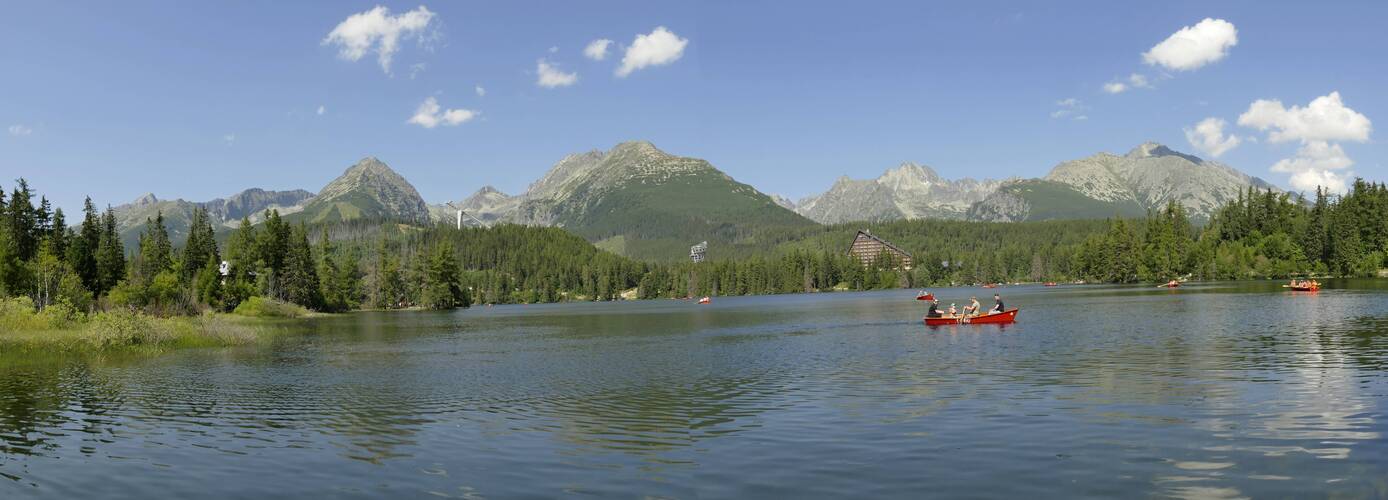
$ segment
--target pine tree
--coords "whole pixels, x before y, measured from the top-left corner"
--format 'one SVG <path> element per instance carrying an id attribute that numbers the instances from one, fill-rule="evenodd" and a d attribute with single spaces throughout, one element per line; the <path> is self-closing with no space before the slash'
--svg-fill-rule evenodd
<path id="1" fill-rule="evenodd" d="M 98 281 L 97 288 L 92 290 L 97 296 L 110 290 L 122 279 L 126 272 L 126 266 L 125 251 L 118 232 L 114 210 L 108 207 L 102 218 L 102 231 L 100 236 L 96 258 Z"/>
<path id="2" fill-rule="evenodd" d="M 141 265 L 138 271 L 143 277 L 150 279 L 162 272 L 173 269 L 172 244 L 165 226 L 163 214 L 161 210 L 153 220 L 146 218 L 146 229 L 139 242 L 140 261 Z"/>
<path id="3" fill-rule="evenodd" d="M 435 244 L 427 263 L 422 301 L 424 306 L 433 309 L 452 309 L 458 307 L 466 307 L 470 305 L 470 298 L 461 284 L 458 264 L 453 245 L 445 240 Z"/>
<path id="4" fill-rule="evenodd" d="M 312 249 L 308 241 L 306 228 L 301 225 L 290 229 L 289 240 L 283 260 L 282 282 L 284 300 L 314 309 L 321 308 L 322 299 L 319 279 L 316 269 L 316 263 L 312 255 Z"/>
<path id="5" fill-rule="evenodd" d="M 72 236 L 72 232 L 66 225 L 65 215 L 60 207 L 53 212 L 52 223 L 47 239 L 47 244 L 49 251 L 62 260 L 66 262 L 67 250 L 71 242 Z"/>
<path id="6" fill-rule="evenodd" d="M 38 211 L 32 204 L 32 193 L 25 179 L 21 178 L 17 180 L 17 186 L 12 193 L 6 212 L 7 230 L 17 258 L 21 261 L 27 261 L 33 258 L 37 251 L 42 231 L 36 218 Z"/>
<path id="7" fill-rule="evenodd" d="M 77 233 L 69 242 L 67 252 L 67 260 L 85 287 L 89 290 L 99 290 L 99 281 L 96 263 L 96 256 L 100 243 L 102 229 L 100 217 L 89 196 L 84 200 L 83 220 Z"/>
<path id="8" fill-rule="evenodd" d="M 209 260 L 220 261 L 214 232 L 205 210 L 201 207 L 195 207 L 189 227 L 189 233 L 188 238 L 183 248 L 180 263 L 180 278 L 186 281 L 191 280 L 197 272 L 204 268 Z"/>

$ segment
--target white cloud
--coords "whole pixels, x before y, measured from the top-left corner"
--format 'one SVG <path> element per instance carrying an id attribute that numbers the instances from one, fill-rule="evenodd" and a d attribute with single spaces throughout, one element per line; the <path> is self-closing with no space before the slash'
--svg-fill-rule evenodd
<path id="1" fill-rule="evenodd" d="M 658 26 L 649 34 L 638 34 L 632 43 L 626 50 L 621 63 L 615 74 L 619 77 L 626 77 L 634 71 L 647 67 L 671 64 L 681 58 L 688 43 L 687 39 L 680 38 L 663 26 Z"/>
<path id="2" fill-rule="evenodd" d="M 596 61 L 601 61 L 606 58 L 609 46 L 613 43 L 612 40 L 604 39 L 598 39 L 592 41 L 585 47 L 583 52 L 586 57 Z"/>
<path id="3" fill-rule="evenodd" d="M 1293 140 L 1308 141 L 1367 141 L 1371 131 L 1371 123 L 1368 118 L 1343 104 L 1338 91 L 1314 99 L 1307 107 L 1292 106 L 1289 110 L 1278 100 L 1256 100 L 1238 119 L 1238 124 L 1262 131 L 1270 131 L 1267 138 L 1272 142 L 1284 142 Z"/>
<path id="4" fill-rule="evenodd" d="M 1078 121 L 1086 120 L 1089 118 L 1082 113 L 1090 108 L 1078 99 L 1072 97 L 1056 101 L 1055 105 L 1059 108 L 1050 113 L 1050 117 L 1054 119 L 1067 118 Z"/>
<path id="5" fill-rule="evenodd" d="M 1340 174 L 1334 171 L 1348 169 L 1354 162 L 1344 152 L 1340 145 L 1319 141 L 1311 141 L 1301 146 L 1294 157 L 1281 160 L 1272 166 L 1271 171 L 1292 174 L 1289 180 L 1292 188 L 1303 191 L 1313 191 L 1318 185 L 1334 193 L 1344 193 L 1347 188 L 1346 179 L 1353 175 L 1353 171 Z"/>
<path id="6" fill-rule="evenodd" d="M 546 88 L 552 88 L 569 86 L 577 83 L 578 75 L 576 72 L 566 73 L 562 72 L 557 66 L 549 63 L 544 59 L 537 60 L 537 75 L 538 73 L 537 85 Z"/>
<path id="7" fill-rule="evenodd" d="M 229 146 L 234 144 L 236 140 L 236 136 L 233 134 L 226 134 L 223 136 L 223 140 L 226 145 Z"/>
<path id="8" fill-rule="evenodd" d="M 558 52 L 560 47 L 556 46 L 551 46 L 548 50 L 549 53 L 553 54 Z"/>
<path id="9" fill-rule="evenodd" d="M 317 107 L 316 112 L 317 115 L 324 115 L 326 111 L 325 105 L 321 105 Z"/>
<path id="10" fill-rule="evenodd" d="M 1115 81 L 1107 83 L 1103 85 L 1103 90 L 1108 93 L 1113 94 L 1117 94 L 1135 88 L 1151 88 L 1151 84 L 1146 76 L 1138 73 L 1134 73 L 1129 75 L 1125 81 Z"/>
<path id="11" fill-rule="evenodd" d="M 383 6 L 377 6 L 371 10 L 351 15 L 335 27 L 321 42 L 324 46 L 331 44 L 338 46 L 340 58 L 351 61 L 357 61 L 373 50 L 384 72 L 389 73 L 392 57 L 399 47 L 400 38 L 416 37 L 421 41 L 425 41 L 425 30 L 436 15 L 423 6 L 399 15 L 391 15 L 389 9 Z"/>
<path id="12" fill-rule="evenodd" d="M 428 129 L 441 125 L 448 126 L 455 126 L 471 120 L 476 117 L 479 113 L 475 111 L 464 109 L 442 109 L 435 97 L 428 97 L 417 109 L 415 114 L 406 123 L 416 124 Z"/>
<path id="13" fill-rule="evenodd" d="M 8 133 L 13 136 L 28 136 L 33 133 L 33 129 L 29 127 L 19 124 L 15 124 L 8 127 Z"/>
<path id="14" fill-rule="evenodd" d="M 1223 128 L 1228 124 L 1223 119 L 1211 117 L 1198 122 L 1194 127 L 1184 128 L 1185 135 L 1190 145 L 1213 158 L 1217 158 L 1226 152 L 1235 148 L 1242 142 L 1238 136 L 1232 134 L 1226 135 Z"/>
<path id="15" fill-rule="evenodd" d="M 1237 30 L 1233 24 L 1221 19 L 1206 18 L 1195 25 L 1184 27 L 1153 47 L 1142 55 L 1144 60 L 1148 65 L 1158 65 L 1171 70 L 1178 71 L 1193 70 L 1222 59 L 1228 55 L 1228 50 L 1238 43 Z"/>
<path id="16" fill-rule="evenodd" d="M 408 78 L 412 80 L 416 78 L 418 74 L 422 73 L 427 67 L 426 63 L 420 62 L 420 63 L 411 64 Z"/>
<path id="17" fill-rule="evenodd" d="M 1292 174 L 1289 181 L 1293 188 L 1307 192 L 1321 185 L 1333 192 L 1345 192 L 1347 179 L 1353 172 L 1341 174 L 1334 171 L 1348 169 L 1353 163 L 1338 143 L 1343 141 L 1368 142 L 1372 129 L 1371 121 L 1364 115 L 1344 105 L 1338 91 L 1312 100 L 1306 107 L 1294 106 L 1287 108 L 1278 100 L 1257 100 L 1237 119 L 1240 125 L 1267 132 L 1267 140 L 1272 143 L 1299 141 L 1301 146 L 1293 157 L 1281 160 L 1272 166 L 1272 171 Z"/>
<path id="18" fill-rule="evenodd" d="M 487 92 L 485 88 L 479 85 L 476 85 L 474 90 L 475 90 L 476 95 L 479 97 L 483 97 L 485 96 Z"/>

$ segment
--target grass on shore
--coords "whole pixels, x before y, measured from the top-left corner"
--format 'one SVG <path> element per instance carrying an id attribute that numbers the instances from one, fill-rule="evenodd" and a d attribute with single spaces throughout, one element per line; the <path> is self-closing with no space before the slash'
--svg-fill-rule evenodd
<path id="1" fill-rule="evenodd" d="M 117 310 L 87 314 L 61 304 L 52 305 L 40 311 L 35 311 L 31 301 L 26 298 L 0 299 L 0 351 L 37 349 L 48 350 L 98 350 L 121 349 L 160 350 L 167 348 L 235 346 L 254 343 L 283 330 L 283 325 L 264 318 L 302 317 L 298 316 L 244 316 L 233 314 L 206 313 L 196 316 L 162 318 L 127 310 Z M 265 301 L 270 308 L 277 303 Z"/>

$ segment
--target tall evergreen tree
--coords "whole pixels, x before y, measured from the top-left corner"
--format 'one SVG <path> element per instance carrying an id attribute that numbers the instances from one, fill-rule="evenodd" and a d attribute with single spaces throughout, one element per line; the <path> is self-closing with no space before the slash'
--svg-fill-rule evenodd
<path id="1" fill-rule="evenodd" d="M 96 256 L 100 243 L 102 230 L 100 217 L 90 197 L 84 199 L 83 220 L 77 233 L 68 244 L 67 260 L 85 288 L 89 290 L 99 290 L 99 276 L 97 271 Z"/>
<path id="2" fill-rule="evenodd" d="M 99 295 L 115 287 L 126 273 L 126 257 L 124 247 L 119 235 L 114 210 L 108 207 L 102 217 L 102 227 L 96 259 L 98 278 L 98 286 L 93 290 L 94 294 Z"/>
<path id="3" fill-rule="evenodd" d="M 322 301 L 319 278 L 316 269 L 316 265 L 307 236 L 307 231 L 303 224 L 290 229 L 289 241 L 283 261 L 282 284 L 285 300 L 310 308 L 319 309 Z"/>
<path id="4" fill-rule="evenodd" d="M 6 215 L 9 237 L 12 242 L 16 256 L 21 261 L 26 261 L 32 259 L 36 253 L 42 232 L 36 219 L 38 211 L 33 204 L 32 193 L 25 179 L 20 178 L 10 197 Z"/>
<path id="5" fill-rule="evenodd" d="M 166 228 L 161 210 L 153 220 L 146 218 L 146 229 L 139 242 L 140 264 L 139 273 L 146 278 L 150 279 L 162 272 L 173 269 L 172 244 Z"/>
<path id="6" fill-rule="evenodd" d="M 221 261 L 215 239 L 215 234 L 206 212 L 202 207 L 195 207 L 189 227 L 189 235 L 183 248 L 179 266 L 180 276 L 185 282 L 191 280 L 200 270 L 204 269 L 208 260 Z"/>
<path id="7" fill-rule="evenodd" d="M 435 243 L 427 263 L 422 301 L 423 305 L 432 309 L 450 309 L 470 306 L 469 297 L 462 285 L 460 280 L 459 267 L 452 243 L 446 240 Z"/>

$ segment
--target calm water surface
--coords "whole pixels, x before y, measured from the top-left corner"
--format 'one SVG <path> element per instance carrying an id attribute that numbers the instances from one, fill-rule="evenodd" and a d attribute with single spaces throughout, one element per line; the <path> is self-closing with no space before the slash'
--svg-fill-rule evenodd
<path id="1" fill-rule="evenodd" d="M 0 498 L 421 497 L 513 498 L 567 496 L 718 498 L 895 497 L 1386 497 L 1388 485 L 1388 284 L 1359 280 L 1314 294 L 1296 294 L 1265 283 L 1194 285 L 1174 291 L 1132 287 L 1003 287 L 1008 304 L 1023 308 L 1018 324 L 925 328 L 911 291 L 715 299 L 711 307 L 678 301 L 476 308 L 456 313 L 364 313 L 320 320 L 267 346 L 183 351 L 157 357 L 40 359 L 0 353 Z M 940 289 L 936 295 L 961 304 L 981 289 Z"/>

